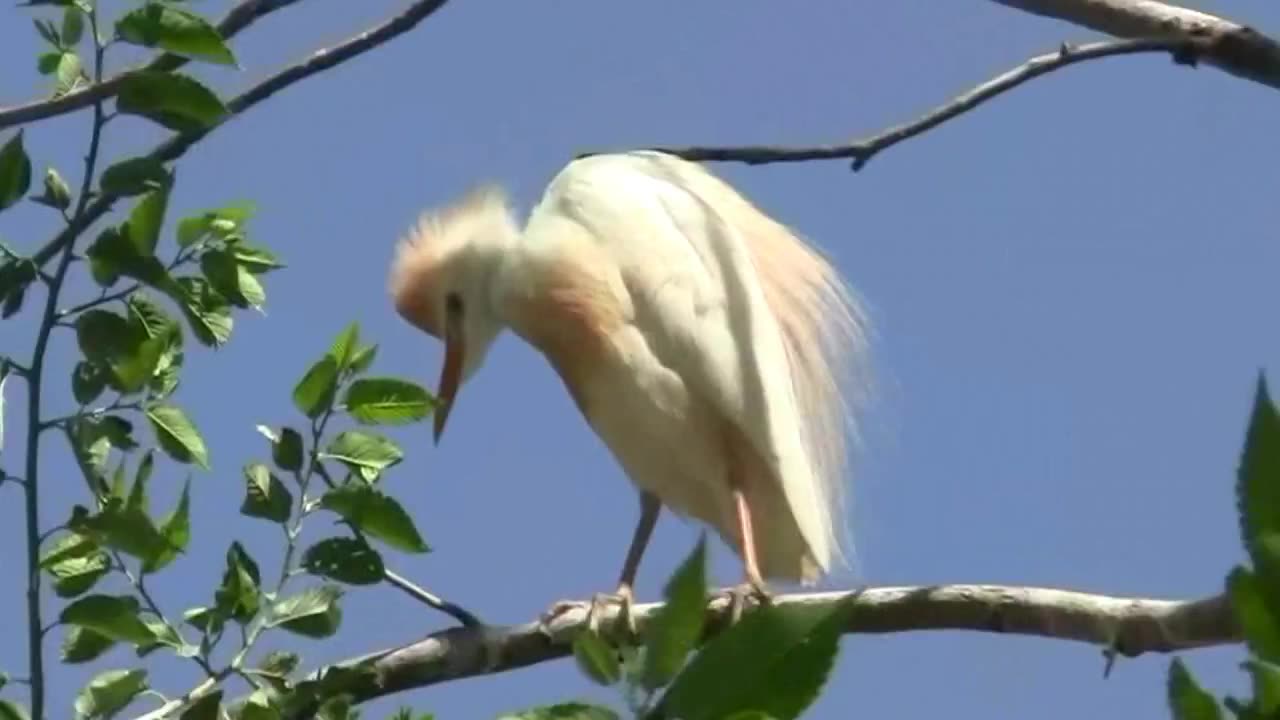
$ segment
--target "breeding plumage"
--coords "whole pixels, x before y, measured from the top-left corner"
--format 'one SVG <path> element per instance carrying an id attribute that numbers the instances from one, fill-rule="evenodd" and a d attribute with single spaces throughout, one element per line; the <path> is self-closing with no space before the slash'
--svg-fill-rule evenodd
<path id="1" fill-rule="evenodd" d="M 522 231 L 500 190 L 489 186 L 473 192 L 450 208 L 426 215 L 400 244 L 391 271 L 390 289 L 397 312 L 419 329 L 444 341 L 446 348 L 438 392 L 444 404 L 434 420 L 438 440 L 459 389 L 480 366 L 494 338 L 508 327 L 539 350 L 558 372 L 582 413 L 641 492 L 641 516 L 619 580 L 619 593 L 626 600 L 661 505 L 710 525 L 743 558 L 745 580 L 763 594 L 765 578 L 811 583 L 842 560 L 847 421 L 848 370 L 857 370 L 866 344 L 861 310 L 830 264 L 792 232 L 699 165 L 657 152 L 637 152 L 575 159 L 553 179 Z"/>

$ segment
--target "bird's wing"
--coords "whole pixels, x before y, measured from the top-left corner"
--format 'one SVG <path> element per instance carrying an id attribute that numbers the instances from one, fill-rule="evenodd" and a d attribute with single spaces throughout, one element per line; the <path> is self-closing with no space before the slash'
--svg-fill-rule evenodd
<path id="1" fill-rule="evenodd" d="M 570 216 L 608 250 L 619 266 L 633 306 L 634 322 L 659 360 L 682 377 L 687 386 L 737 425 L 781 488 L 801 535 L 817 565 L 827 571 L 839 547 L 828 484 L 811 458 L 792 376 L 792 364 L 779 322 L 772 312 L 744 233 L 717 208 L 717 199 L 668 172 L 641 153 L 587 158 L 571 164 L 550 186 L 544 206 Z"/>

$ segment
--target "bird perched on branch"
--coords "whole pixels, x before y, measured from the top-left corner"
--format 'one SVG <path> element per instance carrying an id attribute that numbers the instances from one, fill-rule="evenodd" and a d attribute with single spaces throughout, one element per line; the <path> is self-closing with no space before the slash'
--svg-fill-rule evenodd
<path id="1" fill-rule="evenodd" d="M 540 351 L 557 371 L 574 401 L 639 491 L 640 516 L 613 595 L 596 595 L 591 612 L 605 599 L 617 600 L 628 611 L 639 563 L 663 506 L 709 525 L 742 558 L 745 582 L 730 591 L 768 600 L 767 578 L 811 584 L 842 560 L 844 475 L 849 414 L 846 375 L 865 350 L 863 313 L 833 267 L 795 234 L 699 165 L 656 151 L 577 158 L 555 176 L 522 231 L 501 190 L 488 186 L 474 190 L 451 207 L 425 214 L 397 247 L 388 282 L 395 309 L 410 324 L 445 343 L 434 430 L 437 443 L 462 386 L 479 369 L 494 339 L 508 327 Z"/>

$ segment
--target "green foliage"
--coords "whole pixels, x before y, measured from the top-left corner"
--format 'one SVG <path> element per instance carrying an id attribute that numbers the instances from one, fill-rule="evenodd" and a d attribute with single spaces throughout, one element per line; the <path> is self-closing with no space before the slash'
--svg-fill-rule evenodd
<path id="1" fill-rule="evenodd" d="M 0 720 L 30 720 L 29 714 L 25 707 L 12 701 L 4 699 L 0 699 Z"/>
<path id="2" fill-rule="evenodd" d="M 159 48 L 194 59 L 225 65 L 236 65 L 236 59 L 215 27 L 202 17 L 169 3 L 150 1 L 141 7 L 126 14 L 118 20 L 115 27 L 117 37 L 122 41 L 150 48 Z"/>
<path id="3" fill-rule="evenodd" d="M 131 196 L 143 194 L 158 190 L 172 183 L 172 177 L 159 160 L 148 156 L 144 156 L 120 161 L 110 166 L 102 173 L 99 183 L 101 191 L 119 196 Z"/>
<path id="4" fill-rule="evenodd" d="M 110 718 L 126 707 L 148 687 L 146 670 L 137 669 L 133 670 L 113 670 L 100 673 L 91 680 L 76 698 L 74 707 L 77 720 L 95 720 L 99 718 Z"/>
<path id="5" fill-rule="evenodd" d="M 19 201 L 26 193 L 31 183 L 31 162 L 25 150 L 23 131 L 19 130 L 0 148 L 0 210 L 4 210 Z"/>
<path id="6" fill-rule="evenodd" d="M 596 633 L 585 630 L 578 633 L 573 642 L 573 650 L 576 662 L 579 668 L 587 677 L 604 686 L 609 686 L 618 682 L 622 677 L 622 671 L 617 652 L 602 638 Z"/>
<path id="7" fill-rule="evenodd" d="M 1217 720 L 1222 717 L 1220 709 L 1214 698 L 1197 684 L 1180 659 L 1175 658 L 1171 663 L 1168 675 L 1168 700 L 1174 720 Z"/>
<path id="8" fill-rule="evenodd" d="M 704 626 L 707 601 L 705 571 L 705 536 L 699 540 L 693 551 L 677 570 L 666 586 L 664 594 L 667 603 L 648 626 L 645 641 L 646 654 L 641 684 L 649 691 L 664 687 L 676 674 L 701 638 Z"/>
<path id="9" fill-rule="evenodd" d="M 411 517 L 395 499 L 374 488 L 358 482 L 349 482 L 326 493 L 320 498 L 320 507 L 333 511 L 358 530 L 404 552 L 417 553 L 428 552 L 430 548 L 421 537 Z"/>
<path id="10" fill-rule="evenodd" d="M 300 565 L 309 572 L 316 575 L 355 585 L 365 585 L 376 584 L 383 579 L 385 568 L 381 555 L 364 541 L 350 538 L 335 537 L 319 541 L 306 550 Z"/>
<path id="11" fill-rule="evenodd" d="M 338 601 L 343 591 L 339 586 L 327 584 L 309 589 L 301 593 L 277 602 L 272 608 L 269 627 L 281 627 L 292 632 L 312 638 L 322 638 L 330 636 L 337 631 L 342 615 Z"/>
<path id="12" fill-rule="evenodd" d="M 291 494 L 281 481 L 262 463 L 252 463 L 244 467 L 244 475 L 246 482 L 246 495 L 240 511 L 247 516 L 262 518 L 278 523 L 285 523 L 290 517 L 293 501 Z"/>
<path id="13" fill-rule="evenodd" d="M 373 425 L 379 424 L 392 425 L 416 422 L 425 419 L 434 408 L 434 402 L 427 390 L 416 384 L 394 378 L 360 378 L 349 385 L 344 401 L 348 413 L 359 423 Z"/>
<path id="14" fill-rule="evenodd" d="M 157 404 L 147 408 L 145 413 L 153 428 L 158 444 L 173 459 L 181 463 L 194 463 L 207 470 L 209 466 L 208 452 L 202 439 L 194 425 L 180 408 L 165 404 Z"/>
<path id="15" fill-rule="evenodd" d="M 176 131 L 198 131 L 211 127 L 224 119 L 228 111 L 220 98 L 200 82 L 184 74 L 143 70 L 135 70 L 123 75 L 117 97 L 117 111 L 123 114 L 144 117 L 166 128 Z"/>
<path id="16" fill-rule="evenodd" d="M 320 454 L 320 458 L 336 460 L 368 481 L 374 482 L 383 471 L 399 463 L 403 458 L 403 453 L 397 445 L 387 437 L 366 431 L 351 430 L 342 432 L 330 443 L 324 452 Z"/>
<path id="17" fill-rule="evenodd" d="M 498 720 L 618 720 L 618 714 L 609 708 L 578 702 L 569 702 L 529 709 L 516 713 L 501 715 Z"/>

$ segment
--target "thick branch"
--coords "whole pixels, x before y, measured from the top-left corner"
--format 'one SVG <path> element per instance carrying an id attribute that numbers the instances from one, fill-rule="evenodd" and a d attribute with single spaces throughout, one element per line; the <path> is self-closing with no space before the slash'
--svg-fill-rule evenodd
<path id="1" fill-rule="evenodd" d="M 1205 61 L 1231 74 L 1280 89 L 1280 43 L 1252 28 L 1217 16 L 1156 0 L 993 0 L 999 4 L 1043 16 L 1055 18 L 1121 38 L 1161 38 L 1194 41 L 1203 47 L 1202 56 Z"/>
<path id="2" fill-rule="evenodd" d="M 947 586 L 874 588 L 856 592 L 848 633 L 889 633 L 931 630 L 960 630 L 1044 637 L 1090 643 L 1129 657 L 1152 652 L 1167 652 L 1239 642 L 1242 638 L 1227 600 L 1220 596 L 1194 601 L 1114 597 L 1053 589 L 980 585 L 951 585 Z M 514 627 L 453 627 L 414 643 L 354 659 L 340 665 L 372 669 L 365 682 L 351 689 L 358 702 L 459 679 L 513 670 L 570 655 L 573 636 L 585 626 L 585 607 L 563 613 L 544 629 L 537 621 Z M 845 593 L 778 595 L 777 604 L 830 605 L 849 595 Z M 727 598 L 719 597 L 709 605 L 709 637 L 723 628 L 728 608 Z M 660 604 L 635 605 L 632 613 L 641 632 Z M 600 619 L 603 627 L 612 626 L 617 608 L 610 608 L 610 613 Z"/>
<path id="3" fill-rule="evenodd" d="M 418 0 L 397 16 L 332 48 L 319 50 L 306 60 L 280 71 L 227 103 L 228 115 L 218 124 L 208 128 L 177 134 L 159 145 L 149 153 L 149 157 L 166 163 L 178 159 L 193 145 L 214 130 L 258 103 L 291 85 L 362 54 L 410 30 L 445 5 L 449 0 Z M 43 267 L 64 247 L 110 210 L 118 196 L 104 192 L 79 216 L 48 243 L 36 251 L 31 258 L 37 267 Z M 4 269 L 16 274 L 16 262 L 0 268 L 0 287 L 11 279 L 5 277 Z M 14 278 L 14 282 L 25 284 L 29 282 Z"/>
<path id="4" fill-rule="evenodd" d="M 52 99 L 32 102 L 8 108 L 0 108 L 0 129 L 11 126 L 65 114 L 90 107 L 96 102 L 115 96 L 119 90 L 125 73 L 120 73 L 101 82 L 93 83 L 83 89 Z M 229 39 L 265 15 L 292 4 L 299 0 L 242 0 L 216 25 L 224 39 Z M 158 56 L 142 68 L 146 70 L 172 71 L 188 63 L 188 58 L 166 53 Z"/>
<path id="5" fill-rule="evenodd" d="M 1103 42 L 1077 46 L 1064 45 L 1055 52 L 1034 57 L 1023 64 L 969 90 L 913 120 L 893 127 L 861 140 L 844 144 L 805 147 L 749 146 L 726 147 L 698 146 L 654 149 L 695 161 L 734 161 L 753 165 L 773 163 L 833 159 L 851 159 L 853 170 L 858 171 L 877 154 L 886 149 L 930 130 L 945 122 L 970 111 L 982 104 L 1033 79 L 1071 65 L 1100 58 L 1141 53 L 1170 52 L 1179 63 L 1192 64 L 1199 50 L 1198 43 L 1182 40 L 1152 39 Z"/>

